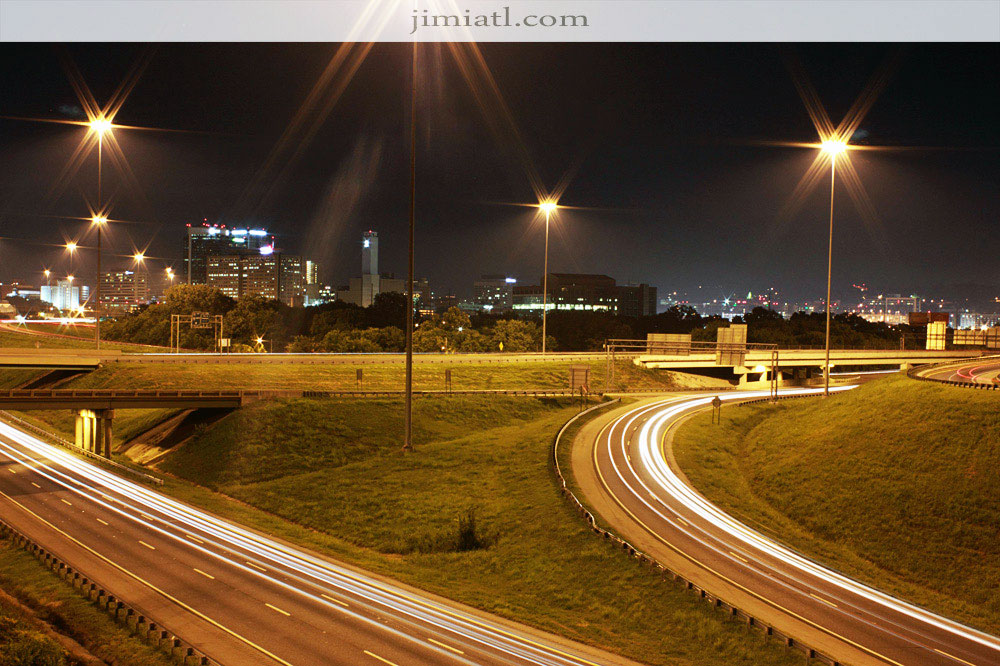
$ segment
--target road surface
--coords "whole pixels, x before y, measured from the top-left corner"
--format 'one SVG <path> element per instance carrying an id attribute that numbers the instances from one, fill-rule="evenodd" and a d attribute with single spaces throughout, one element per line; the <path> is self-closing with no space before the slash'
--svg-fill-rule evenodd
<path id="1" fill-rule="evenodd" d="M 673 430 L 681 420 L 711 403 L 711 394 L 645 401 L 618 409 L 580 434 L 573 449 L 573 469 L 587 499 L 618 534 L 671 569 L 718 596 L 827 655 L 853 665 L 873 664 L 899 666 L 990 666 L 1000 664 L 1000 640 L 911 605 L 856 582 L 804 558 L 722 512 L 691 487 L 672 459 L 670 446 Z M 722 393 L 725 402 L 767 396 L 766 391 Z M 803 393 L 818 390 L 790 389 L 781 393 Z"/>
<path id="2" fill-rule="evenodd" d="M 226 665 L 308 666 L 312 665 L 409 666 L 423 664 L 530 664 L 558 666 L 621 663 L 625 660 L 441 600 L 318 556 L 221 519 L 94 466 L 0 422 L 0 517 L 118 598 L 129 603 L 212 658 Z"/>
<path id="3" fill-rule="evenodd" d="M 929 369 L 920 371 L 920 375 L 926 378 L 939 380 L 992 385 L 1000 383 L 1000 358 L 994 357 L 974 360 L 962 365 L 952 364 L 942 367 Z"/>

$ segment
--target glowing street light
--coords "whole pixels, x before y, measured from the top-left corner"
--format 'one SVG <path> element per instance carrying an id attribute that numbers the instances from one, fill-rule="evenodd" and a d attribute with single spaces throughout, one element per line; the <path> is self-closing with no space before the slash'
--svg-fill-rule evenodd
<path id="1" fill-rule="evenodd" d="M 49 269 L 45 269 L 44 268 L 43 273 L 46 283 L 47 287 L 48 286 L 50 282 L 49 277 L 50 279 L 51 272 Z"/>
<path id="2" fill-rule="evenodd" d="M 95 118 L 88 123 L 89 128 L 99 137 L 99 140 L 103 138 L 103 135 L 112 130 L 112 122 L 103 116 Z"/>
<path id="3" fill-rule="evenodd" d="M 827 287 L 825 304 L 826 314 L 825 345 L 824 388 L 824 397 L 829 397 L 830 369 L 831 294 L 832 274 L 832 253 L 834 210 L 835 174 L 837 157 L 845 153 L 849 149 L 846 141 L 835 137 L 831 137 L 822 141 L 821 148 L 822 153 L 828 155 L 830 159 L 831 184 L 830 191 L 830 202 Z"/>
<path id="4" fill-rule="evenodd" d="M 133 255 L 133 259 L 137 264 L 141 264 L 143 263 L 145 258 L 143 253 L 142 252 L 138 252 Z"/>
<path id="5" fill-rule="evenodd" d="M 543 276 L 543 301 L 542 354 L 546 354 L 547 314 L 547 281 L 548 271 L 547 267 L 548 261 L 549 230 L 551 214 L 558 208 L 557 203 L 553 201 L 543 201 L 538 204 L 539 210 L 543 212 L 545 216 L 545 242 Z"/>

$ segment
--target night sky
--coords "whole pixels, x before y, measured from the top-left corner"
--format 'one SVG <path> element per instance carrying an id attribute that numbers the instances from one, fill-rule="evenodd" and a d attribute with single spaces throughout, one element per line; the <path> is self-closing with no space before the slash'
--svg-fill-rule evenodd
<path id="1" fill-rule="evenodd" d="M 861 126 L 860 144 L 934 149 L 851 153 L 878 214 L 877 229 L 864 220 L 842 186 L 837 195 L 834 290 L 846 296 L 853 282 L 868 282 L 876 292 L 932 292 L 955 282 L 1000 283 L 999 45 L 774 45 L 482 44 L 481 50 L 511 111 L 533 165 L 548 188 L 574 172 L 560 204 L 582 208 L 561 211 L 553 226 L 551 271 L 607 273 L 620 281 L 647 281 L 665 292 L 706 287 L 708 296 L 776 287 L 789 300 L 820 297 L 825 281 L 828 186 L 826 179 L 788 221 L 777 215 L 815 155 L 810 150 L 761 146 L 758 141 L 815 141 L 817 137 L 790 75 L 788 62 L 799 59 L 836 125 L 882 62 L 902 48 L 901 61 Z M 381 271 L 404 275 L 408 195 L 409 44 L 376 44 L 301 155 L 265 197 L 252 182 L 336 49 L 336 45 L 171 45 L 159 46 L 114 122 L 184 132 L 115 131 L 139 187 L 130 184 L 105 162 L 105 191 L 115 198 L 108 264 L 127 265 L 134 246 L 148 249 L 152 267 L 180 266 L 184 224 L 207 220 L 234 225 L 265 225 L 278 235 L 278 246 L 322 262 L 322 280 L 338 285 L 360 272 L 360 235 L 369 228 L 380 232 Z M 421 46 L 417 211 L 416 274 L 430 278 L 433 290 L 467 295 L 479 273 L 505 273 L 535 284 L 542 271 L 542 229 L 529 209 L 504 204 L 535 202 L 524 158 L 519 158 L 511 135 L 498 141 L 446 46 Z M 86 130 L 76 126 L 25 122 L 8 117 L 82 118 L 62 59 L 72 61 L 102 104 L 148 45 L 0 45 L 0 182 L 0 282 L 17 278 L 37 283 L 43 266 L 64 275 L 70 268 L 61 244 L 84 233 L 88 199 L 96 197 L 96 154 L 90 158 L 57 197 L 47 195 Z M 93 251 L 77 256 L 74 273 L 92 272 Z"/>

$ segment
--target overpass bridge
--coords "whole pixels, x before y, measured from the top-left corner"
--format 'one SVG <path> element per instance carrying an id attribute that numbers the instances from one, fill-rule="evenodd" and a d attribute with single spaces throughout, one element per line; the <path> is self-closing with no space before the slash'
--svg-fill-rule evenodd
<path id="1" fill-rule="evenodd" d="M 825 349 L 770 349 L 747 349 L 741 363 L 720 363 L 716 351 L 694 351 L 684 354 L 658 352 L 634 354 L 633 360 L 636 364 L 649 368 L 675 369 L 719 367 L 723 366 L 743 369 L 764 366 L 770 368 L 773 357 L 777 356 L 778 369 L 801 367 L 822 367 L 825 363 Z M 831 349 L 830 356 L 831 366 L 899 365 L 903 366 L 936 363 L 973 358 L 982 354 L 977 350 L 871 350 Z"/>
<path id="2" fill-rule="evenodd" d="M 143 408 L 188 409 L 235 409 L 250 401 L 260 399 L 265 392 L 259 391 L 134 390 L 84 389 L 9 389 L 0 391 L 0 410 L 16 410 L 20 411 L 70 409 L 76 412 L 75 433 L 75 445 L 84 451 L 107 458 L 111 457 L 113 419 L 116 409 Z"/>

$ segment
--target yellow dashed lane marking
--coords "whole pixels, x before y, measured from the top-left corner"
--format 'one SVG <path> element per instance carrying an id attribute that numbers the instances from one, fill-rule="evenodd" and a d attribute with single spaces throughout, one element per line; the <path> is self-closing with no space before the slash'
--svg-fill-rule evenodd
<path id="1" fill-rule="evenodd" d="M 949 653 L 943 651 L 939 649 L 935 648 L 935 651 L 947 657 L 968 665 L 969 666 L 976 666 L 973 663 L 955 656 Z"/>
<path id="2" fill-rule="evenodd" d="M 398 666 L 397 664 L 367 650 L 363 650 L 365 654 L 374 658 L 390 666 Z"/>
<path id="3" fill-rule="evenodd" d="M 106 526 L 107 526 L 110 524 L 105 521 L 99 518 L 96 518 L 97 521 Z"/>
<path id="4" fill-rule="evenodd" d="M 265 605 L 273 610 L 282 614 L 286 616 L 290 616 L 290 613 L 279 608 L 269 603 L 265 603 Z"/>
<path id="5" fill-rule="evenodd" d="M 34 482 L 32 482 L 32 485 L 37 488 L 41 489 L 41 486 Z"/>
<path id="6" fill-rule="evenodd" d="M 60 501 L 70 506 L 72 506 L 72 503 L 65 499 L 61 498 L 60 497 Z"/>
<path id="7" fill-rule="evenodd" d="M 194 571 L 210 579 L 214 580 L 215 578 L 214 576 L 203 571 L 197 568 L 194 568 Z"/>
<path id="8" fill-rule="evenodd" d="M 835 608 L 838 606 L 834 603 L 830 601 L 816 595 L 810 592 L 810 596 L 814 598 Z"/>
<path id="9" fill-rule="evenodd" d="M 152 550 L 156 550 L 157 549 L 153 546 L 141 540 L 140 539 L 139 543 L 144 546 Z"/>
<path id="10" fill-rule="evenodd" d="M 436 640 L 432 638 L 426 639 L 431 643 L 443 648 L 451 651 L 457 654 L 464 654 L 464 652 L 458 649 Z"/>
<path id="11" fill-rule="evenodd" d="M 322 597 L 330 601 L 338 604 L 345 607 L 349 607 L 347 603 L 343 602 L 343 601 L 327 595 L 321 592 Z"/>

